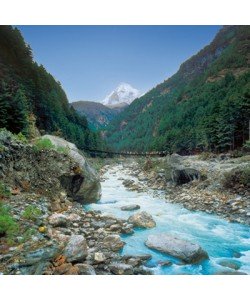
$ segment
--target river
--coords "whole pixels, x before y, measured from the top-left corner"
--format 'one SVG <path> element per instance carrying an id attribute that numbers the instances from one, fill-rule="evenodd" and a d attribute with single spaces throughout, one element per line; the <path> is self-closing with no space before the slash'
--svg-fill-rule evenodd
<path id="1" fill-rule="evenodd" d="M 145 192 L 130 191 L 123 186 L 122 180 L 127 179 L 132 179 L 136 181 L 136 178 L 128 174 L 126 169 L 120 164 L 111 167 L 103 176 L 104 180 L 102 183 L 102 195 L 101 199 L 98 203 L 86 205 L 86 210 L 98 210 L 105 214 L 112 215 L 122 219 L 126 219 L 136 212 L 122 211 L 120 208 L 125 205 L 132 204 L 137 204 L 141 207 L 139 211 L 145 211 L 151 214 L 157 224 L 155 228 L 149 229 L 136 229 L 134 234 L 121 236 L 126 244 L 122 250 L 122 254 L 151 254 L 152 258 L 147 265 L 156 274 L 205 274 L 230 273 L 234 271 L 232 268 L 221 266 L 220 263 L 227 264 L 232 264 L 238 268 L 238 272 L 242 272 L 250 274 L 250 235 L 249 226 L 229 222 L 214 215 L 201 212 L 196 212 L 190 211 L 176 204 L 166 202 L 165 196 L 163 192 L 156 192 L 149 189 Z M 162 232 L 167 232 L 197 243 L 209 254 L 209 259 L 200 264 L 194 265 L 183 265 L 176 259 L 160 252 L 151 250 L 144 245 L 148 235 Z M 162 266 L 162 262 L 169 260 L 173 263 L 171 266 Z"/>

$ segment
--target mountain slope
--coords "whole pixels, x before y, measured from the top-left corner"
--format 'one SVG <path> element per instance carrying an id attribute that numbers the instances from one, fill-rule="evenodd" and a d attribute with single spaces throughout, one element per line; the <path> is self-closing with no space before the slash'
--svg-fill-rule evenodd
<path id="1" fill-rule="evenodd" d="M 101 129 L 107 126 L 114 117 L 120 112 L 116 109 L 112 109 L 102 104 L 97 102 L 87 101 L 78 101 L 76 102 L 71 103 L 71 104 L 76 111 L 78 113 L 81 115 L 86 117 L 91 128 L 95 130 L 97 129 Z"/>
<path id="2" fill-rule="evenodd" d="M 249 51 L 250 45 L 250 26 L 225 26 L 218 33 L 211 43 L 180 66 L 179 71 L 174 75 L 129 105 L 110 125 L 106 133 L 108 143 L 116 149 L 139 150 L 163 150 L 183 152 L 188 152 L 196 150 L 205 150 L 222 151 L 232 149 L 242 145 L 248 137 L 248 122 L 250 115 L 249 111 L 250 107 L 249 101 L 250 91 L 249 81 L 250 57 Z"/>
<path id="3" fill-rule="evenodd" d="M 73 108 L 69 106 L 68 99 L 59 82 L 54 79 L 52 75 L 47 72 L 43 66 L 33 61 L 31 48 L 25 42 L 19 30 L 11 26 L 0 26 L 0 128 L 4 127 L 15 133 L 21 132 L 28 136 L 32 136 L 31 130 L 35 121 L 38 129 L 50 133 L 56 133 L 75 143 L 80 148 L 88 146 L 92 147 L 101 146 L 102 142 L 97 134 L 90 131 L 86 118 L 78 115 Z"/>
<path id="4" fill-rule="evenodd" d="M 134 88 L 129 84 L 125 83 L 121 83 L 118 87 L 107 96 L 102 102 L 103 105 L 110 107 L 119 107 L 126 106 L 132 103 L 134 99 L 138 98 L 140 95 L 140 91 Z"/>

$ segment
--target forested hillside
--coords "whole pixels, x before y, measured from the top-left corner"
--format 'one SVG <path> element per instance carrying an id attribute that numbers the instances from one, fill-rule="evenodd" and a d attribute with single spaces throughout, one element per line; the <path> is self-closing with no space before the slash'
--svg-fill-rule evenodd
<path id="1" fill-rule="evenodd" d="M 218 33 L 211 43 L 180 66 L 179 71 L 170 78 L 157 86 L 140 98 L 136 100 L 113 121 L 106 132 L 108 142 L 116 149 L 139 150 L 166 150 L 170 152 L 189 152 L 206 150 L 215 151 L 225 151 L 242 146 L 249 137 L 250 101 L 250 26 L 225 26 Z"/>
<path id="2" fill-rule="evenodd" d="M 78 101 L 71 103 L 71 104 L 78 114 L 86 117 L 88 121 L 89 125 L 92 130 L 97 130 L 105 128 L 109 123 L 109 122 L 115 118 L 115 116 L 120 112 L 116 109 L 113 109 L 106 106 L 100 103 L 91 101 Z"/>
<path id="3" fill-rule="evenodd" d="M 103 147 L 102 142 L 97 133 L 90 132 L 86 118 L 77 114 L 73 107 L 69 106 L 67 97 L 60 83 L 54 79 L 52 75 L 48 73 L 42 65 L 38 65 L 32 58 L 32 50 L 25 42 L 19 30 L 11 26 L 0 26 L 0 128 L 6 128 L 15 133 L 21 132 L 27 136 L 33 135 L 32 130 L 37 127 L 39 130 L 60 135 L 73 142 L 80 148 L 86 147 Z"/>

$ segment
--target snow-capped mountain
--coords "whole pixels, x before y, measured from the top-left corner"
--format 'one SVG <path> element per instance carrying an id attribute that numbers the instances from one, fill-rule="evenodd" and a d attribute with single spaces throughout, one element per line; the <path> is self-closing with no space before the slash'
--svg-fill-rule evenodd
<path id="1" fill-rule="evenodd" d="M 102 101 L 100 102 L 104 105 L 111 107 L 116 107 L 128 105 L 135 99 L 139 97 L 141 95 L 140 91 L 132 87 L 130 84 L 126 83 L 122 83 L 114 90 Z"/>

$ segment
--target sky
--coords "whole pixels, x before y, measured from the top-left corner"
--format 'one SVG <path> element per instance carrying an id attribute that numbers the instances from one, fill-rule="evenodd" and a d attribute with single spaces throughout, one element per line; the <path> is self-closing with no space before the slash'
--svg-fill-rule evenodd
<path id="1" fill-rule="evenodd" d="M 70 102 L 81 100 L 96 101 L 101 101 L 122 82 L 127 82 L 144 93 L 174 74 L 179 68 L 180 64 L 210 43 L 221 26 L 99 26 L 18 26 L 22 33 L 26 42 L 30 45 L 33 51 L 34 60 L 43 65 L 62 85 Z"/>

